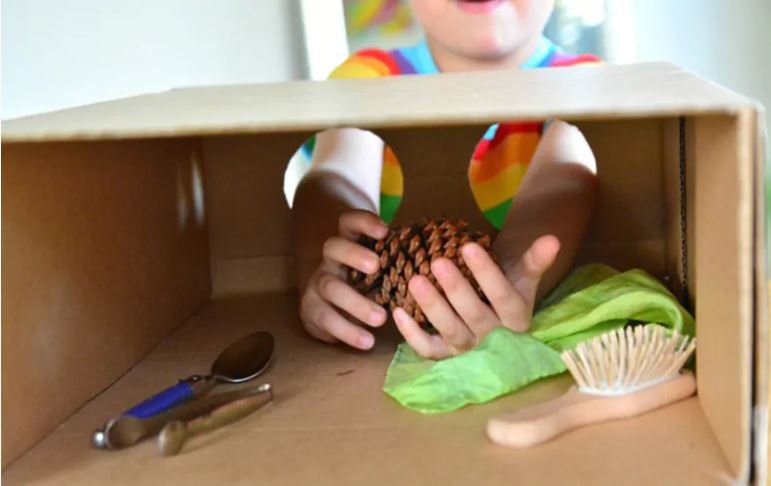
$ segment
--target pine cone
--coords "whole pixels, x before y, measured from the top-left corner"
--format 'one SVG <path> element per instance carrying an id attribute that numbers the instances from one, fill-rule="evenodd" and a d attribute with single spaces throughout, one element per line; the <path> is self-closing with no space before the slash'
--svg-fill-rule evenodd
<path id="1" fill-rule="evenodd" d="M 392 229 L 383 240 L 362 239 L 362 243 L 380 256 L 380 268 L 376 273 L 368 275 L 352 269 L 349 276 L 351 282 L 356 290 L 391 310 L 401 307 L 420 324 L 428 324 L 427 319 L 408 290 L 407 284 L 412 276 L 416 274 L 425 275 L 432 283 L 436 284 L 436 280 L 430 270 L 430 263 L 441 256 L 452 260 L 462 273 L 470 282 L 482 299 L 486 299 L 460 254 L 460 247 L 469 242 L 477 242 L 495 258 L 490 248 L 491 237 L 478 231 L 472 233 L 468 231 L 468 223 L 463 220 L 456 221 L 444 218 L 436 218 L 418 223 L 411 224 Z"/>

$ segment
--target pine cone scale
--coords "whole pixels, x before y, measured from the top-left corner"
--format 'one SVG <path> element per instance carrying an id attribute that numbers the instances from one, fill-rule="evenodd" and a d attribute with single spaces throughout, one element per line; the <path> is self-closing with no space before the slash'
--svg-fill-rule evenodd
<path id="1" fill-rule="evenodd" d="M 408 282 L 416 274 L 426 276 L 436 286 L 436 280 L 431 272 L 430 263 L 439 258 L 446 258 L 454 262 L 464 276 L 468 278 L 477 293 L 483 297 L 482 292 L 465 263 L 459 250 L 466 243 L 475 242 L 484 248 L 495 258 L 490 248 L 491 236 L 480 232 L 469 232 L 467 222 L 462 220 L 456 221 L 443 218 L 437 218 L 403 226 L 391 230 L 385 238 L 375 241 L 371 240 L 361 242 L 374 251 L 379 256 L 379 270 L 369 275 L 352 269 L 348 276 L 354 288 L 362 294 L 367 295 L 379 305 L 383 305 L 392 310 L 397 307 L 401 307 L 419 323 L 428 324 L 425 315 L 409 292 Z"/>

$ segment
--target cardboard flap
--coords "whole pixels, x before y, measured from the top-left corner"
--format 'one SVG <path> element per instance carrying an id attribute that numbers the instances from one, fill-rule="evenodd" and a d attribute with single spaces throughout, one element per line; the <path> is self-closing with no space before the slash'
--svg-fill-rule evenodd
<path id="1" fill-rule="evenodd" d="M 755 227 L 754 231 L 755 259 L 755 325 L 754 332 L 755 346 L 753 432 L 753 477 L 756 484 L 767 484 L 768 472 L 768 447 L 769 431 L 768 424 L 769 384 L 770 377 L 769 366 L 771 346 L 769 332 L 769 277 L 767 255 L 767 196 L 766 191 L 767 137 L 763 107 L 757 106 L 753 115 L 756 135 L 754 151 L 755 191 Z"/>
<path id="2" fill-rule="evenodd" d="M 2 124 L 3 142 L 132 138 L 298 131 L 315 131 L 332 127 L 354 126 L 363 128 L 494 123 L 503 120 L 545 119 L 556 117 L 579 119 L 734 113 L 750 103 L 746 99 L 665 62 L 621 66 L 596 65 L 523 71 L 487 72 L 381 78 L 190 88 L 140 96 L 12 120 Z"/>
<path id="3" fill-rule="evenodd" d="M 755 323 L 755 224 L 754 142 L 756 138 L 755 125 L 756 111 L 747 109 L 735 117 L 699 117 L 694 121 L 695 152 L 695 246 L 696 316 L 698 343 L 697 374 L 699 399 L 716 436 L 720 442 L 736 478 L 746 482 L 751 474 L 753 419 L 753 391 Z"/>

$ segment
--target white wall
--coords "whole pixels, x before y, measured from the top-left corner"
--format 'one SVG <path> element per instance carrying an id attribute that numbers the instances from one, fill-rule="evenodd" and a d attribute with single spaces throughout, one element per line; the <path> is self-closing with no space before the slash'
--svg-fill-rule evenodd
<path id="1" fill-rule="evenodd" d="M 307 62 L 308 78 L 314 80 L 324 80 L 341 63 L 350 55 L 346 32 L 345 17 L 342 0 L 299 0 L 304 36 L 304 47 Z"/>
<path id="2" fill-rule="evenodd" d="M 639 61 L 668 60 L 729 88 L 764 103 L 767 113 L 771 108 L 771 9 L 771 0 L 609 0 L 611 36 L 608 40 L 611 61 Z"/>
<path id="3" fill-rule="evenodd" d="M 298 6 L 294 0 L 2 0 L 2 92 L 0 115 L 3 119 L 180 86 L 277 81 L 305 77 L 305 67 L 302 31 Z"/>

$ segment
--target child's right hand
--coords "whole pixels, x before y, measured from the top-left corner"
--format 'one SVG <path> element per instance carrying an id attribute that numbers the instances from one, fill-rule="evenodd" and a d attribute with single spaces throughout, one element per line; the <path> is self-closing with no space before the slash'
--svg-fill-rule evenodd
<path id="1" fill-rule="evenodd" d="M 307 331 L 316 338 L 329 343 L 341 341 L 351 346 L 364 350 L 370 349 L 374 344 L 374 336 L 359 324 L 377 327 L 383 325 L 388 317 L 385 309 L 359 293 L 346 282 L 347 266 L 368 274 L 374 273 L 380 264 L 376 253 L 357 243 L 358 238 L 363 235 L 376 239 L 385 238 L 389 229 L 381 219 L 373 213 L 361 209 L 344 213 L 339 219 L 339 235 L 328 238 L 323 245 L 323 261 L 309 279 L 300 301 L 300 316 Z"/>

